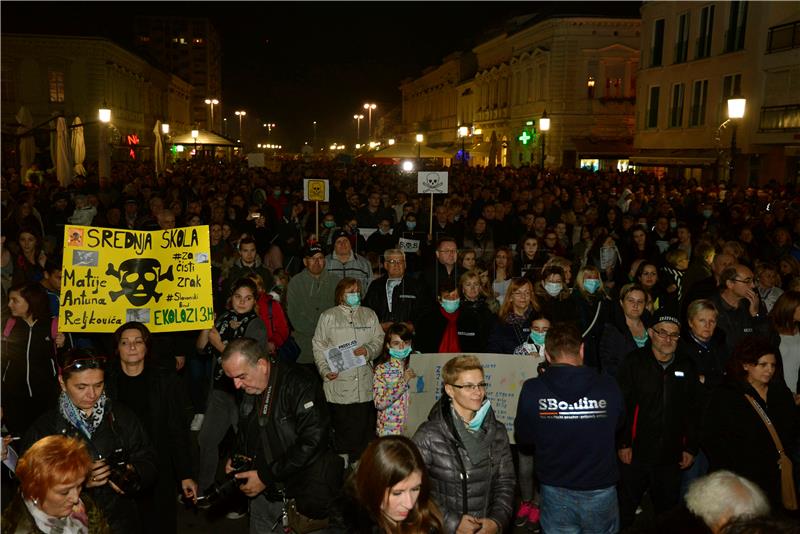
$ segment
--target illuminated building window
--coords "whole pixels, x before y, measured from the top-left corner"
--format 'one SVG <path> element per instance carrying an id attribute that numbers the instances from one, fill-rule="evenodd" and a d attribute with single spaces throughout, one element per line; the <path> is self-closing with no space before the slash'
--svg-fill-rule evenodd
<path id="1" fill-rule="evenodd" d="M 51 70 L 48 71 L 49 93 L 49 99 L 51 103 L 62 103 L 65 99 L 64 76 L 63 71 L 55 71 Z"/>

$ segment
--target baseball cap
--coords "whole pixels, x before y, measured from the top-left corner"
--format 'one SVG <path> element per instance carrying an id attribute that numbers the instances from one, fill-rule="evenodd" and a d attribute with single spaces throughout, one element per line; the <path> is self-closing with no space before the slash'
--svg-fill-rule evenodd
<path id="1" fill-rule="evenodd" d="M 670 322 L 674 324 L 680 328 L 681 324 L 678 318 L 673 315 L 666 313 L 659 313 L 654 316 L 651 322 L 650 327 L 652 327 L 660 323 L 665 322 Z"/>
<path id="2" fill-rule="evenodd" d="M 322 247 L 319 243 L 312 242 L 307 247 L 303 257 L 312 257 L 317 254 L 325 254 Z"/>
<path id="3" fill-rule="evenodd" d="M 345 237 L 349 239 L 349 234 L 344 230 L 340 229 L 335 231 L 332 235 L 331 243 L 335 243 L 340 237 Z"/>

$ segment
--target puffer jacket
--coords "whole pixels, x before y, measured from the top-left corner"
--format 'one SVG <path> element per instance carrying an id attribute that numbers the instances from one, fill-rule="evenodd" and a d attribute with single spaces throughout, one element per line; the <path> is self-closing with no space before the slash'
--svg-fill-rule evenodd
<path id="1" fill-rule="evenodd" d="M 511 518 L 516 481 L 506 428 L 495 418 L 494 411 L 490 409 L 485 418 L 482 426 L 489 434 L 491 445 L 488 464 L 478 467 L 473 466 L 454 425 L 453 415 L 449 397 L 445 395 L 431 409 L 428 420 L 420 426 L 412 439 L 418 447 L 428 470 L 432 486 L 432 495 L 443 513 L 446 532 L 454 532 L 465 513 L 480 518 L 489 518 L 497 522 L 502 532 Z"/>
<path id="2" fill-rule="evenodd" d="M 377 316 L 372 309 L 362 306 L 353 308 L 343 305 L 339 305 L 327 310 L 320 316 L 312 342 L 316 366 L 323 379 L 323 387 L 327 401 L 336 404 L 349 404 L 373 401 L 373 370 L 369 363 L 380 355 L 382 349 L 384 334 Z M 341 372 L 333 381 L 325 376 L 332 371 L 325 357 L 326 350 L 345 344 L 354 340 L 358 343 L 356 347 L 365 347 L 368 353 L 366 357 L 368 364 Z"/>

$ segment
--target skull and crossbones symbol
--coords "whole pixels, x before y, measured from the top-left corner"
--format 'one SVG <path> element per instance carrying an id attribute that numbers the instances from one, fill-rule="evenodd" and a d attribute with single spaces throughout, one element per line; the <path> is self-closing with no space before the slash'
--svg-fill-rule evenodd
<path id="1" fill-rule="evenodd" d="M 116 276 L 122 290 L 108 292 L 113 303 L 124 294 L 132 306 L 145 306 L 153 297 L 157 303 L 163 294 L 156 291 L 158 283 L 164 280 L 174 280 L 171 265 L 163 274 L 161 264 L 158 260 L 151 258 L 132 258 L 122 262 L 117 270 L 110 262 L 105 275 Z"/>
<path id="2" fill-rule="evenodd" d="M 438 192 L 438 189 L 442 186 L 442 182 L 439 177 L 438 173 L 427 173 L 423 179 L 423 185 L 425 189 L 424 193 L 431 192 Z"/>

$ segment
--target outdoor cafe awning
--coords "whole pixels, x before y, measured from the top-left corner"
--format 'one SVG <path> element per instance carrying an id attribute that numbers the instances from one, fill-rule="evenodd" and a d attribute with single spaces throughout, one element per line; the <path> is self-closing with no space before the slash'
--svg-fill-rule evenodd
<path id="1" fill-rule="evenodd" d="M 196 140 L 191 136 L 191 132 L 182 133 L 171 138 L 170 143 L 174 145 L 180 144 L 183 145 L 202 145 L 234 147 L 239 145 L 235 142 L 214 133 L 203 130 L 199 130 Z"/>

